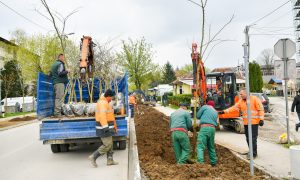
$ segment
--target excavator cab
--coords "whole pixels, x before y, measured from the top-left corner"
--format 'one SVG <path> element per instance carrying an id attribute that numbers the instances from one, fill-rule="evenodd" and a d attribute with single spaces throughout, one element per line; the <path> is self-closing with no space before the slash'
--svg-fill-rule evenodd
<path id="1" fill-rule="evenodd" d="M 215 103 L 215 108 L 218 110 L 223 110 L 232 106 L 235 102 L 237 94 L 236 79 L 235 74 L 230 72 L 231 73 L 227 73 L 215 72 L 214 73 L 210 73 L 206 74 L 207 90 L 207 99 L 209 100 L 213 100 Z"/>
<path id="2" fill-rule="evenodd" d="M 215 73 L 210 73 L 206 74 L 207 90 L 207 100 L 213 100 L 215 103 L 215 108 L 218 112 L 219 111 L 226 109 L 234 105 L 239 99 L 239 98 L 237 90 L 236 79 L 235 73 L 231 72 L 227 72 L 223 73 L 219 72 L 213 72 Z M 244 132 L 244 129 L 242 121 L 240 114 L 240 113 L 237 109 L 237 111 L 231 113 L 219 115 L 219 119 L 220 125 L 222 125 L 224 128 L 233 129 L 237 132 L 242 133 Z"/>

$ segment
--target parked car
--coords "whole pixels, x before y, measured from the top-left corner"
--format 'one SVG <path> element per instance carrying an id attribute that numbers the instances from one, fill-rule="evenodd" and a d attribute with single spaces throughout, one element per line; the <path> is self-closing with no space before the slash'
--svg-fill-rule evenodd
<path id="1" fill-rule="evenodd" d="M 251 95 L 257 96 L 261 101 L 264 107 L 264 112 L 266 113 L 270 113 L 271 111 L 270 106 L 269 99 L 265 93 L 251 93 Z"/>

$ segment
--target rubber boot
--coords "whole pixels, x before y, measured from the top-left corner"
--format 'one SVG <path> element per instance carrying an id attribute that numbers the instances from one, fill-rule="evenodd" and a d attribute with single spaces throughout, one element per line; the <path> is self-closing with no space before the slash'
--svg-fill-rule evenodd
<path id="1" fill-rule="evenodd" d="M 101 155 L 98 151 L 94 151 L 96 152 L 92 152 L 94 153 L 92 154 L 87 158 L 90 160 L 92 166 L 96 168 L 98 166 L 96 162 L 96 159 Z"/>
<path id="2" fill-rule="evenodd" d="M 298 123 L 295 125 L 295 129 L 298 133 L 299 126 L 300 128 L 300 123 Z"/>
<path id="3" fill-rule="evenodd" d="M 113 160 L 113 153 L 112 152 L 108 152 L 107 155 L 107 166 L 114 165 L 118 165 L 119 163 Z"/>

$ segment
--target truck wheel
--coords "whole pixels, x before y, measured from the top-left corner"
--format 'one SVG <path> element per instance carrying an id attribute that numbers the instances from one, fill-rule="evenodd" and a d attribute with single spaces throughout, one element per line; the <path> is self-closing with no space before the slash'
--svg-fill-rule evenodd
<path id="1" fill-rule="evenodd" d="M 113 141 L 113 150 L 115 150 L 119 149 L 119 141 Z"/>
<path id="2" fill-rule="evenodd" d="M 60 147 L 60 151 L 63 152 L 68 152 L 69 150 L 69 144 L 61 144 L 59 145 Z"/>
<path id="3" fill-rule="evenodd" d="M 54 153 L 59 153 L 60 152 L 60 148 L 58 144 L 51 144 L 51 151 Z"/>
<path id="4" fill-rule="evenodd" d="M 126 148 L 126 140 L 121 140 L 123 141 L 119 141 L 119 149 L 121 150 L 125 150 Z"/>
<path id="5" fill-rule="evenodd" d="M 244 133 L 244 127 L 242 122 L 240 121 L 235 121 L 235 131 L 241 134 Z"/>

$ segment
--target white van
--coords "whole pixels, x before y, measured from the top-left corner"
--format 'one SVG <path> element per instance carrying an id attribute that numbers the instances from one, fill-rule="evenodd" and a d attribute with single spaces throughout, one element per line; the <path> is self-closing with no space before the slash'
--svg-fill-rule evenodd
<path id="1" fill-rule="evenodd" d="M 14 105 L 19 104 L 20 106 L 20 111 L 22 111 L 23 99 L 23 97 L 14 97 L 10 98 L 7 98 L 7 100 L 6 102 L 6 98 L 5 98 L 1 100 L 1 104 L 2 112 L 5 112 L 4 107 L 5 106 L 16 106 Z M 31 96 L 28 96 L 24 97 L 24 103 L 32 103 L 36 104 L 36 102 L 34 101 L 36 101 L 35 97 Z"/>

